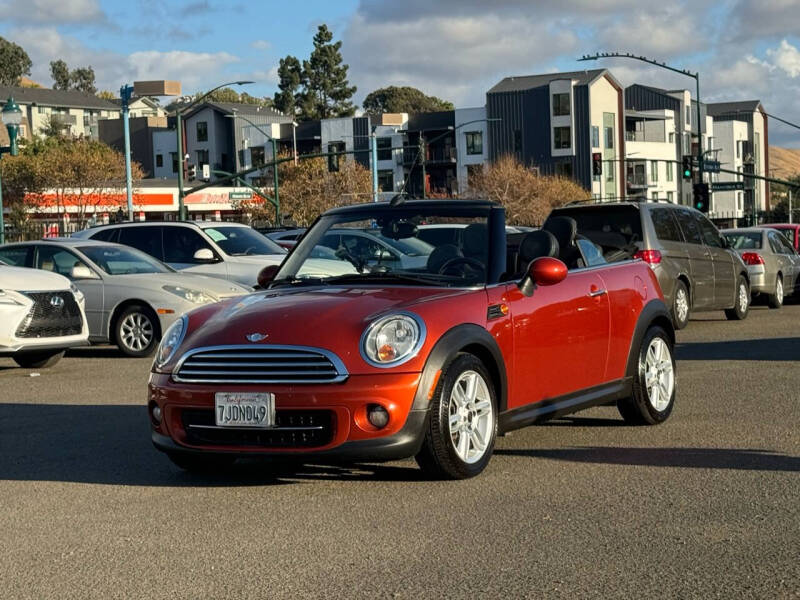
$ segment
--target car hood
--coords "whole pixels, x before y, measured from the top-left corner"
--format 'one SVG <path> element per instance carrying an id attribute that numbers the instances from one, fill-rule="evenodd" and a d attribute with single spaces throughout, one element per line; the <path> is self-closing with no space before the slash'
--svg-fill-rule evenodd
<path id="1" fill-rule="evenodd" d="M 168 272 L 166 273 L 158 273 L 119 275 L 109 277 L 109 283 L 116 285 L 128 285 L 134 287 L 161 291 L 162 286 L 168 285 L 206 292 L 222 298 L 243 295 L 253 290 L 234 282 L 210 276 L 197 275 L 180 272 L 174 273 Z"/>
<path id="2" fill-rule="evenodd" d="M 189 332 L 182 346 L 182 351 L 200 347 L 228 345 L 251 345 L 246 336 L 255 333 L 265 336 L 259 345 L 298 345 L 322 348 L 337 353 L 351 373 L 375 371 L 360 358 L 360 338 L 366 327 L 378 317 L 394 312 L 407 311 L 421 316 L 428 332 L 426 344 L 432 344 L 442 330 L 450 329 L 455 323 L 472 322 L 485 325 L 486 303 L 484 290 L 472 290 L 424 287 L 344 287 L 331 285 L 296 289 L 291 288 L 268 290 L 193 311 L 189 317 Z"/>
<path id="3" fill-rule="evenodd" d="M 0 290 L 5 289 L 20 291 L 38 291 L 65 290 L 70 288 L 70 281 L 64 276 L 58 274 L 40 270 L 20 267 L 0 266 Z"/>
<path id="4" fill-rule="evenodd" d="M 285 258 L 287 254 L 260 254 L 258 255 L 227 255 L 226 260 L 233 263 L 264 266 L 271 264 L 280 264 Z"/>

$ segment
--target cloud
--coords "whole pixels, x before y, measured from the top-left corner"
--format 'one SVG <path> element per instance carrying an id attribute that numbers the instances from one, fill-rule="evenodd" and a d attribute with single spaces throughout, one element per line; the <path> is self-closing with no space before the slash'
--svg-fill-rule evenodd
<path id="1" fill-rule="evenodd" d="M 22 24 L 48 24 L 89 23 L 105 21 L 106 17 L 97 0 L 0 0 L 0 14 L 6 22 Z"/>
<path id="2" fill-rule="evenodd" d="M 781 69 L 792 78 L 800 76 L 800 52 L 797 47 L 792 46 L 785 38 L 777 49 L 771 49 L 767 51 L 767 55 L 772 58 L 775 66 Z"/>
<path id="3" fill-rule="evenodd" d="M 251 47 L 258 50 L 267 50 L 271 48 L 271 43 L 266 40 L 260 39 L 252 42 Z"/>
<path id="4" fill-rule="evenodd" d="M 737 38 L 747 40 L 773 36 L 783 36 L 791 32 L 797 33 L 800 29 L 800 11 L 796 0 L 738 0 L 731 12 L 731 28 Z"/>

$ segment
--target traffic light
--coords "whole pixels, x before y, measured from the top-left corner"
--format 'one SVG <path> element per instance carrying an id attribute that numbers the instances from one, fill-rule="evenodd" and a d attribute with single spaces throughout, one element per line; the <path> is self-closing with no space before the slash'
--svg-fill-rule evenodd
<path id="1" fill-rule="evenodd" d="M 690 155 L 684 155 L 682 161 L 682 175 L 684 180 L 691 180 L 693 172 L 693 157 Z"/>
<path id="2" fill-rule="evenodd" d="M 602 175 L 602 157 L 601 153 L 592 153 L 592 170 L 593 176 L 598 176 Z"/>
<path id="3" fill-rule="evenodd" d="M 187 180 L 190 181 L 194 181 L 196 178 L 196 173 L 197 169 L 196 165 L 192 164 L 189 164 L 187 168 Z"/>
<path id="4" fill-rule="evenodd" d="M 693 185 L 694 206 L 695 208 L 705 214 L 708 214 L 710 207 L 709 185 L 706 183 L 698 183 Z"/>

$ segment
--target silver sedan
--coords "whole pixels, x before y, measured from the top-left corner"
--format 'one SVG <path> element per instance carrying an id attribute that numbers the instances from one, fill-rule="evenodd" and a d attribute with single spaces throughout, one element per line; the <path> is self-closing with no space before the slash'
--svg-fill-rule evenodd
<path id="1" fill-rule="evenodd" d="M 766 295 L 770 307 L 779 308 L 783 303 L 784 297 L 800 291 L 800 255 L 777 230 L 763 228 L 740 228 L 720 231 L 727 241 L 730 248 L 738 252 L 747 266 L 751 290 L 754 295 L 761 294 Z"/>
<path id="2" fill-rule="evenodd" d="M 0 258 L 11 265 L 32 267 L 57 273 L 68 277 L 85 296 L 86 317 L 89 325 L 89 340 L 96 343 L 113 342 L 127 355 L 137 357 L 147 356 L 153 352 L 166 328 L 184 313 L 197 306 L 248 293 L 250 288 L 218 278 L 177 272 L 168 266 L 140 251 L 123 245 L 79 239 L 56 239 L 3 245 L 0 249 Z"/>

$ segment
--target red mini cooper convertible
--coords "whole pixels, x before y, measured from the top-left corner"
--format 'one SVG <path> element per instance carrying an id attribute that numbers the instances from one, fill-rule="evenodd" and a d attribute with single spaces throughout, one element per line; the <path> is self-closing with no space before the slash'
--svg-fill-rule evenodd
<path id="1" fill-rule="evenodd" d="M 477 475 L 488 465 L 497 434 L 599 404 L 616 404 L 625 422 L 655 425 L 669 418 L 675 398 L 674 332 L 654 272 L 642 261 L 606 264 L 597 246 L 577 236 L 573 219 L 552 217 L 540 231 L 506 233 L 504 208 L 486 201 L 450 201 L 377 203 L 334 209 L 321 216 L 280 266 L 263 272 L 266 290 L 193 310 L 164 333 L 149 380 L 149 407 L 153 443 L 180 466 L 189 470 L 221 466 L 246 455 L 300 456 L 309 460 L 388 460 L 414 456 L 422 468 L 441 478 L 464 478 Z M 458 244 L 430 245 L 417 237 L 428 224 L 461 228 Z"/>

